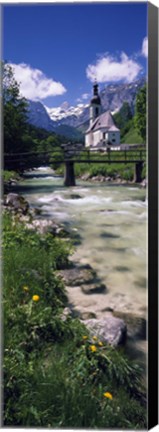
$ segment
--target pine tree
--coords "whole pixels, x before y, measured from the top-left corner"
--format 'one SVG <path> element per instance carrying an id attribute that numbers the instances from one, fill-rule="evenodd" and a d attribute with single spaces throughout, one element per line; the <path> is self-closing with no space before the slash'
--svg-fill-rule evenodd
<path id="1" fill-rule="evenodd" d="M 147 92 L 146 84 L 139 92 L 137 95 L 136 100 L 135 115 L 134 120 L 134 124 L 138 132 L 142 138 L 145 143 L 146 141 L 146 104 L 147 96 L 146 92 Z"/>
<path id="2" fill-rule="evenodd" d="M 23 135 L 26 131 L 27 115 L 27 104 L 25 99 L 20 96 L 19 86 L 14 77 L 13 71 L 10 65 L 6 63 L 3 63 L 1 68 L 2 72 L 2 92 L 3 114 L 3 132 L 4 148 L 4 152 L 11 153 L 20 152 L 24 150 L 25 144 L 23 141 Z"/>

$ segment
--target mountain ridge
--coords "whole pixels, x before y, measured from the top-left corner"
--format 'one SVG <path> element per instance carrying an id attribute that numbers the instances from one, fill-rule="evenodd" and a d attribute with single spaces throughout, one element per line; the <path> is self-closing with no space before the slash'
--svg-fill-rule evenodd
<path id="1" fill-rule="evenodd" d="M 66 136 L 77 138 L 77 130 L 80 138 L 80 133 L 83 134 L 88 126 L 89 120 L 89 104 L 79 104 L 75 107 L 69 106 L 67 102 L 64 102 L 61 107 L 53 108 L 49 108 L 45 106 L 40 102 L 28 100 L 28 121 L 35 126 L 43 128 L 51 132 L 62 134 L 66 133 Z M 146 82 L 146 78 L 143 77 L 131 83 L 127 84 L 110 84 L 108 85 L 100 91 L 100 94 L 102 106 L 102 112 L 109 110 L 113 113 L 119 111 L 125 101 L 129 103 L 133 115 L 134 113 L 136 96 L 140 88 L 143 87 Z"/>

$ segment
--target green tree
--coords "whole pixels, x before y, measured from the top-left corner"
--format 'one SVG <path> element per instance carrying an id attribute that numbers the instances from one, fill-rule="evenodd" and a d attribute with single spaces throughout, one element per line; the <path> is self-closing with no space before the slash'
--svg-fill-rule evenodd
<path id="1" fill-rule="evenodd" d="M 132 114 L 131 109 L 129 103 L 125 101 L 122 106 L 120 110 L 120 111 L 115 114 L 114 115 L 114 119 L 117 127 L 121 129 L 125 127 L 128 121 L 129 122 L 132 118 Z"/>
<path id="2" fill-rule="evenodd" d="M 26 130 L 27 116 L 27 104 L 25 99 L 20 96 L 19 85 L 15 79 L 13 71 L 10 65 L 6 63 L 2 63 L 2 90 L 3 112 L 3 124 L 4 152 L 11 153 L 19 152 L 24 151 L 28 151 L 28 141 L 27 144 L 27 150 L 26 149 L 26 140 L 23 141 L 23 136 Z"/>
<path id="3" fill-rule="evenodd" d="M 135 127 L 139 134 L 142 138 L 145 143 L 146 139 L 146 108 L 147 92 L 147 88 L 145 84 L 141 89 L 137 95 L 136 100 L 135 112 L 134 123 Z"/>

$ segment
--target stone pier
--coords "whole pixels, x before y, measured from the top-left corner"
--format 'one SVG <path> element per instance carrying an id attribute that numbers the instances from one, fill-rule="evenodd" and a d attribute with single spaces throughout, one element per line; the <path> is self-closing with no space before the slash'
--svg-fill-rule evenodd
<path id="1" fill-rule="evenodd" d="M 66 161 L 68 162 L 65 162 L 65 167 L 64 182 L 64 186 L 74 186 L 76 185 L 75 180 L 74 166 L 74 162 L 70 161 Z"/>
<path id="2" fill-rule="evenodd" d="M 142 175 L 143 163 L 141 160 L 139 163 L 138 161 L 135 165 L 134 178 L 134 182 L 136 183 L 140 183 L 142 180 Z"/>

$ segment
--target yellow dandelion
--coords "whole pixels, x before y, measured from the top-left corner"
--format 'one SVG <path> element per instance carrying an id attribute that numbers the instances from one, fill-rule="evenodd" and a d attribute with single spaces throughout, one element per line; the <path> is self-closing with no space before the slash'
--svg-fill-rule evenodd
<path id="1" fill-rule="evenodd" d="M 89 339 L 88 338 L 85 334 L 83 337 L 83 340 Z"/>
<path id="2" fill-rule="evenodd" d="M 100 341 L 98 344 L 99 346 L 103 346 L 103 343 Z"/>
<path id="3" fill-rule="evenodd" d="M 39 301 L 40 298 L 39 295 L 33 295 L 32 298 L 32 300 L 36 302 Z"/>
<path id="4" fill-rule="evenodd" d="M 112 400 L 113 398 L 112 394 L 110 392 L 106 392 L 102 395 L 105 397 Z"/>
<path id="5" fill-rule="evenodd" d="M 95 336 L 93 336 L 93 340 L 97 340 L 97 337 Z"/>
<path id="6" fill-rule="evenodd" d="M 96 352 L 97 350 L 96 346 L 95 345 L 91 345 L 90 348 L 92 352 Z"/>
<path id="7" fill-rule="evenodd" d="M 26 293 L 27 292 L 29 291 L 29 287 L 28 286 L 24 286 L 23 289 Z"/>

